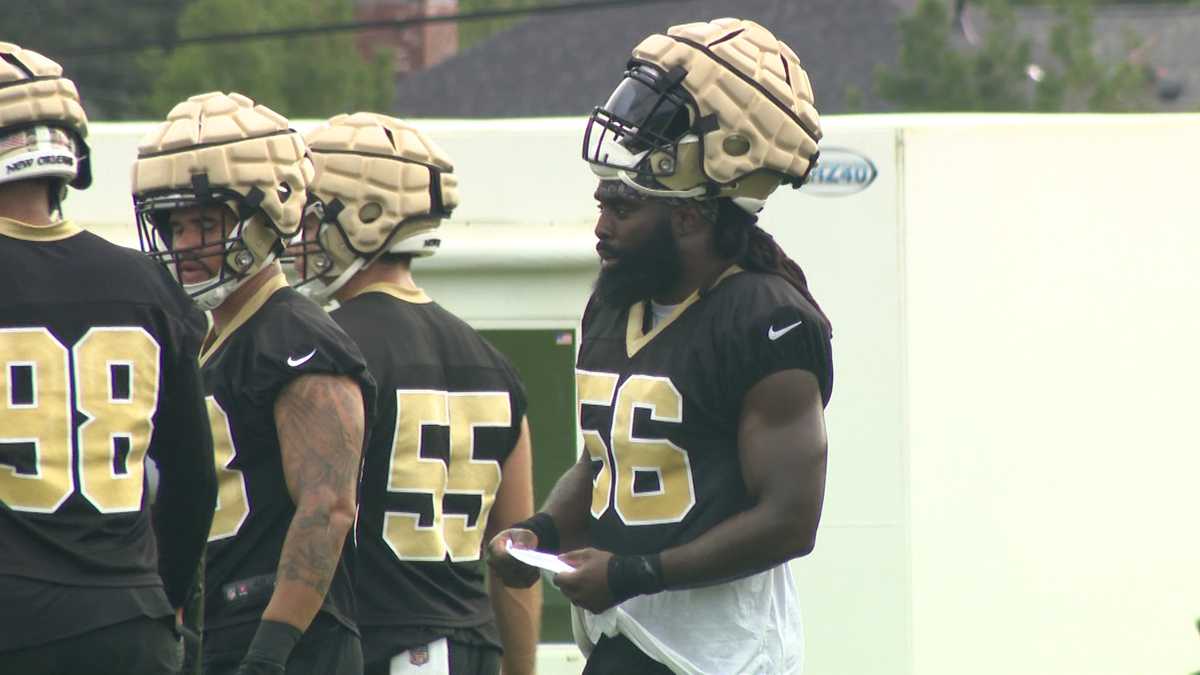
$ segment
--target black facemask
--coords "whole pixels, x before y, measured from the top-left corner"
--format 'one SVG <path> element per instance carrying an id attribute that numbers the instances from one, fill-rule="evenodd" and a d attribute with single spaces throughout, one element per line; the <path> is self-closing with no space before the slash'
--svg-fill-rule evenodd
<path id="1" fill-rule="evenodd" d="M 624 308 L 669 289 L 680 277 L 682 266 L 680 253 L 671 231 L 669 218 L 665 218 L 656 224 L 649 238 L 636 248 L 621 250 L 617 262 L 612 266 L 601 269 L 594 286 L 596 297 L 605 304 L 613 307 Z"/>

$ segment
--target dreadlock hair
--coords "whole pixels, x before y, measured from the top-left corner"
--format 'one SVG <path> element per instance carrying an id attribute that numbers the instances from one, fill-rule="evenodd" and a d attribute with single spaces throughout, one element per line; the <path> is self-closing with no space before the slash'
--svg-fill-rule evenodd
<path id="1" fill-rule="evenodd" d="M 800 266 L 788 256 L 770 234 L 757 225 L 757 216 L 750 214 L 727 198 L 721 198 L 717 200 L 717 210 L 715 222 L 715 244 L 718 254 L 725 258 L 733 260 L 745 270 L 778 275 L 794 286 L 821 316 L 827 330 L 831 329 L 831 323 L 808 288 L 806 276 Z"/>

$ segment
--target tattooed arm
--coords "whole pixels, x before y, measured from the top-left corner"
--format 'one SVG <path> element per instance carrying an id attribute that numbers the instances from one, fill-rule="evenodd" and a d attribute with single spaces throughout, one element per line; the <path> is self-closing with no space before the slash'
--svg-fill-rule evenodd
<path id="1" fill-rule="evenodd" d="M 296 510 L 282 548 L 274 593 L 263 615 L 264 619 L 288 624 L 302 631 L 308 627 L 322 604 L 356 514 L 356 493 L 364 431 L 364 407 L 361 393 L 356 383 L 349 378 L 329 375 L 304 375 L 292 381 L 276 399 L 274 413 L 282 454 L 284 474 Z"/>

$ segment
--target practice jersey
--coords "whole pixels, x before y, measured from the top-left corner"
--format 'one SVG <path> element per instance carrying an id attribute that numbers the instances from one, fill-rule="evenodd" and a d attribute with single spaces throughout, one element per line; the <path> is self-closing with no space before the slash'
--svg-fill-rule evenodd
<path id="1" fill-rule="evenodd" d="M 738 458 L 737 432 L 745 394 L 767 375 L 792 368 L 810 371 L 818 380 L 823 402 L 828 403 L 832 387 L 830 336 L 823 317 L 793 286 L 777 275 L 746 272 L 734 266 L 705 292 L 694 294 L 651 330 L 644 303 L 625 309 L 610 308 L 593 300 L 585 312 L 577 372 L 577 387 L 582 432 L 593 467 L 592 538 L 595 547 L 624 554 L 649 554 L 689 542 L 715 525 L 750 507 Z M 709 586 L 634 597 L 598 615 L 573 607 L 574 633 L 586 653 L 602 634 L 623 634 L 641 650 L 678 673 L 798 673 L 802 667 L 803 651 L 800 609 L 790 569 L 786 563 L 761 573 Z"/>
<path id="2" fill-rule="evenodd" d="M 382 284 L 370 286 L 333 312 L 333 317 L 359 344 L 380 387 L 378 414 L 366 455 L 356 536 L 358 553 L 355 581 L 362 625 L 453 628 L 487 625 L 493 618 L 485 586 L 481 549 L 488 516 L 501 481 L 501 469 L 518 439 L 527 404 L 523 386 L 508 360 L 465 323 L 418 291 Z"/>
<path id="3" fill-rule="evenodd" d="M 272 594 L 283 543 L 296 509 L 286 484 L 274 411 L 275 400 L 290 382 L 303 375 L 322 374 L 352 377 L 360 386 L 369 424 L 375 388 L 359 349 L 320 307 L 287 286 L 281 273 L 262 286 L 201 355 L 219 486 L 218 501 L 206 553 L 205 631 L 258 621 Z M 351 629 L 355 628 L 353 597 L 348 570 L 354 551 L 348 541 L 321 608 Z M 213 645 L 212 649 L 229 650 L 231 645 Z"/>
<path id="4" fill-rule="evenodd" d="M 592 541 L 597 548 L 623 554 L 648 554 L 686 543 L 749 505 L 739 462 L 737 433 L 745 393 L 766 376 L 785 369 L 803 369 L 815 374 L 826 403 L 832 387 L 830 337 L 820 314 L 783 277 L 747 272 L 733 266 L 709 291 L 694 294 L 656 327 L 650 330 L 644 302 L 619 310 L 593 300 L 585 312 L 576 374 L 581 430 L 593 466 Z"/>
<path id="5" fill-rule="evenodd" d="M 47 627 L 11 594 L 0 615 L 0 649 L 24 632 L 69 634 L 90 624 L 117 622 L 144 611 L 152 614 L 168 606 L 159 572 L 159 553 L 151 523 L 143 460 L 148 454 L 165 469 L 205 465 L 212 458 L 196 361 L 205 319 L 163 268 L 138 252 L 112 244 L 66 221 L 38 229 L 0 218 L 0 401 L 0 577 L 15 585 L 21 579 L 86 589 L 142 589 L 138 597 L 116 598 L 111 610 L 79 612 L 54 619 Z M 188 581 L 182 578 L 169 590 L 181 604 Z"/>

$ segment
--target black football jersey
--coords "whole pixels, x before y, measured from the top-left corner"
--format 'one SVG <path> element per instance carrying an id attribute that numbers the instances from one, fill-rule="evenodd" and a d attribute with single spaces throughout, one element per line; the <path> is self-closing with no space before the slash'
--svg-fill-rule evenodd
<path id="1" fill-rule="evenodd" d="M 142 254 L 110 243 L 66 221 L 38 230 L 0 218 L 0 414 L 0 576 L 73 587 L 122 589 L 156 587 L 163 608 L 158 550 L 151 523 L 143 460 L 148 455 L 165 468 L 201 466 L 211 460 L 201 387 L 195 361 L 205 326 L 203 317 L 165 270 Z M 66 630 L 65 622 L 104 622 L 103 612 L 88 611 L 89 618 L 59 617 L 53 630 Z M 0 632 L 8 636 L 37 628 L 38 616 L 28 616 L 20 627 L 0 626 Z M 5 610 L 23 611 L 11 596 Z"/>
<path id="2" fill-rule="evenodd" d="M 378 414 L 365 457 L 359 517 L 356 529 L 357 555 L 355 580 L 361 624 L 434 627 L 480 626 L 491 622 L 492 615 L 485 587 L 481 551 L 488 515 L 501 481 L 501 468 L 517 442 L 526 409 L 525 391 L 510 362 L 469 326 L 418 291 L 382 284 L 368 287 L 331 313 L 335 320 L 358 342 L 380 387 Z"/>
<path id="3" fill-rule="evenodd" d="M 585 311 L 576 377 L 581 429 L 593 468 L 594 487 L 591 506 L 593 544 L 598 548 L 624 554 L 648 554 L 685 543 L 749 505 L 740 467 L 737 434 L 743 399 L 750 388 L 772 372 L 799 368 L 815 374 L 826 404 L 832 388 L 831 338 L 819 312 L 786 280 L 776 275 L 745 272 L 734 266 L 709 290 L 693 295 L 651 331 L 645 302 L 620 310 L 592 300 Z"/>
<path id="4" fill-rule="evenodd" d="M 301 375 L 322 374 L 349 376 L 359 383 L 370 422 L 375 388 L 359 349 L 320 307 L 287 286 L 281 273 L 261 287 L 211 345 L 206 345 L 201 358 L 219 485 L 218 502 L 207 546 L 205 592 L 205 630 L 214 630 L 259 620 L 271 594 L 284 540 L 296 509 L 286 484 L 273 404 L 286 385 Z M 321 610 L 354 629 L 353 595 L 347 570 L 354 551 L 348 541 Z M 213 649 L 230 650 L 232 645 L 213 645 Z"/>

